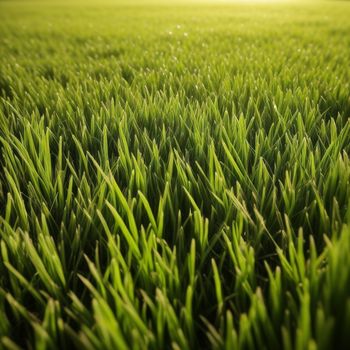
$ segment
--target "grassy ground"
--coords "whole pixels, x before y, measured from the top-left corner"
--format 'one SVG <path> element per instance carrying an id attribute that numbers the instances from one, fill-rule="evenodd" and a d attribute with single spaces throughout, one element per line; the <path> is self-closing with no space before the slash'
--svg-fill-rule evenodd
<path id="1" fill-rule="evenodd" d="M 51 3 L 10 1 L 0 3 L 0 250 L 0 348 L 79 349 L 224 349 L 315 349 L 346 348 L 350 341 L 350 25 L 350 3 L 285 4 L 144 4 Z"/>

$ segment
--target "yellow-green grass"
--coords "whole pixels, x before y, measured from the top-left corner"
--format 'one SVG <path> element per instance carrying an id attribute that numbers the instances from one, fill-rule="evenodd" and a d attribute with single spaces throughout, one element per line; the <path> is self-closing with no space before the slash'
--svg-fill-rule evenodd
<path id="1" fill-rule="evenodd" d="M 346 348 L 350 342 L 350 42 L 350 3 L 333 2 L 254 4 L 214 2 L 89 2 L 0 1 L 0 336 L 3 349 L 31 348 L 42 349 L 317 349 Z"/>

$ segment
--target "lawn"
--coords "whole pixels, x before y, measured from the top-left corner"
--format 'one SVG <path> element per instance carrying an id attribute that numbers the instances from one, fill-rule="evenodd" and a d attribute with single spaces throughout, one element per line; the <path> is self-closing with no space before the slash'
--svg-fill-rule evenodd
<path id="1" fill-rule="evenodd" d="M 346 349 L 350 340 L 350 2 L 233 3 L 222 1 L 167 2 L 159 0 L 67 2 L 1 0 L 0 11 L 0 349 L 126 349 Z"/>

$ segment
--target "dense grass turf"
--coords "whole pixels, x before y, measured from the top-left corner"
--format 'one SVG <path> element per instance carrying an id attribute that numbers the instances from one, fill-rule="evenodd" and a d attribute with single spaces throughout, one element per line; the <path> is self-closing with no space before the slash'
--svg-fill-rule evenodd
<path id="1" fill-rule="evenodd" d="M 250 5 L 246 4 L 152 4 L 68 4 L 9 1 L 0 4 L 0 167 L 0 347 L 50 349 L 170 349 L 220 348 L 233 349 L 322 349 L 346 347 L 350 342 L 350 48 L 350 4 L 339 3 Z"/>

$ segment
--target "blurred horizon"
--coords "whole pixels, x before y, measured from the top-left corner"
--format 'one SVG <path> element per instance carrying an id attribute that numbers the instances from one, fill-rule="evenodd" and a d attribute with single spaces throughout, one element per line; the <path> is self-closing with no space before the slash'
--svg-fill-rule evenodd
<path id="1" fill-rule="evenodd" d="M 160 5 L 176 5 L 209 4 L 213 5 L 220 4 L 273 4 L 293 4 L 300 3 L 298 4 L 331 3 L 337 2 L 340 3 L 349 3 L 349 0 L 278 0 L 99 0 L 101 1 L 93 0 L 0 0 L 0 4 L 9 4 L 13 3 L 20 4 L 29 4 L 31 3 L 36 4 L 40 3 L 48 5 L 111 5 L 153 5 L 151 4 Z"/>

